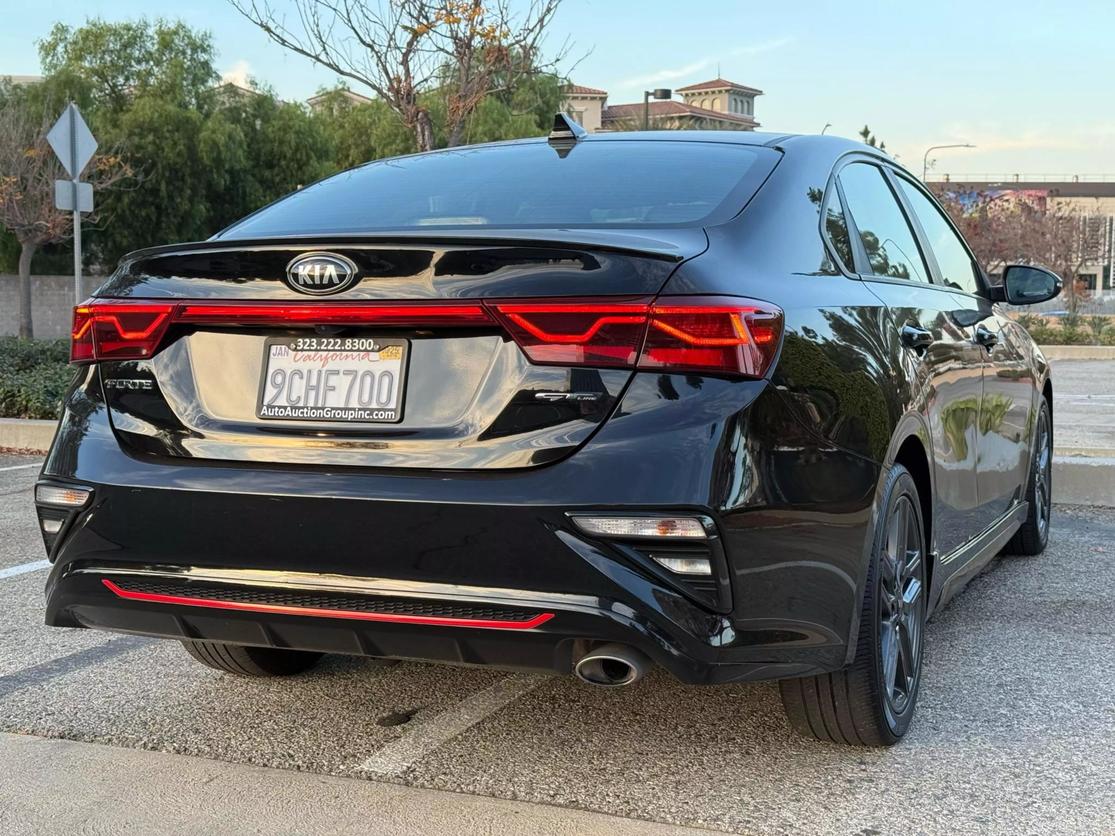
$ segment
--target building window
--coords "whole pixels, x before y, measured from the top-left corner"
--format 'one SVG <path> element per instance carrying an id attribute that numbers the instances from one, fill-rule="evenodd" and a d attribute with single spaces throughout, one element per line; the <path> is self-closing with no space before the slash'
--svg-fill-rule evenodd
<path id="1" fill-rule="evenodd" d="M 718 98 L 714 98 L 712 104 L 713 110 L 720 111 L 721 109 L 721 100 Z"/>

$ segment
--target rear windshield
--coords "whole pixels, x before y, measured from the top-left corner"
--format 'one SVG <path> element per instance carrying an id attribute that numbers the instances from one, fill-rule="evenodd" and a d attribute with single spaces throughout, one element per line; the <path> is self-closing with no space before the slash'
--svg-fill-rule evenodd
<path id="1" fill-rule="evenodd" d="M 381 230 L 489 226 L 505 228 L 588 227 L 660 227 L 699 226 L 726 220 L 741 210 L 780 157 L 773 149 L 728 143 L 656 140 L 585 140 L 575 146 L 563 157 L 545 141 L 463 148 L 374 162 L 320 181 L 286 197 L 233 225 L 218 237 L 247 238 L 325 233 L 356 233 Z"/>

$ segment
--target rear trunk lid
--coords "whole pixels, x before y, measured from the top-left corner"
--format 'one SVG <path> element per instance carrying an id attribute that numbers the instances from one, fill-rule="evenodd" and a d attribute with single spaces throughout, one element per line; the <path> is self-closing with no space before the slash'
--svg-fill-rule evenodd
<path id="1" fill-rule="evenodd" d="M 540 328 L 562 332 L 564 319 L 519 317 L 514 311 L 542 300 L 597 300 L 646 305 L 680 262 L 701 252 L 707 243 L 703 229 L 561 233 L 536 230 L 458 232 L 436 238 L 417 232 L 387 236 L 209 242 L 146 250 L 130 255 L 91 301 L 106 313 L 110 334 L 150 335 L 150 352 L 99 357 L 101 378 L 113 425 L 122 446 L 137 454 L 238 462 L 422 469 L 498 469 L 532 467 L 559 460 L 580 447 L 609 415 L 633 372 L 603 355 L 600 367 L 561 362 L 566 346 L 543 346 L 532 362 L 520 345 Z M 320 296 L 296 290 L 287 266 L 306 254 L 324 254 L 355 267 L 354 283 L 339 292 Z M 340 412 L 325 407 L 345 403 Z"/>

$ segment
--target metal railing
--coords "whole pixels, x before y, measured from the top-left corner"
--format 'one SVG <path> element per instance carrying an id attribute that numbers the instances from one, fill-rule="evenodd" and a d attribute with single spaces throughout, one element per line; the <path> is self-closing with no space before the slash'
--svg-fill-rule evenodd
<path id="1" fill-rule="evenodd" d="M 1016 173 L 957 173 L 944 172 L 936 174 L 930 173 L 926 179 L 931 182 L 968 182 L 991 183 L 1049 183 L 1053 182 L 1066 183 L 1115 183 L 1115 174 L 1058 174 L 1042 173 L 1038 174 Z"/>

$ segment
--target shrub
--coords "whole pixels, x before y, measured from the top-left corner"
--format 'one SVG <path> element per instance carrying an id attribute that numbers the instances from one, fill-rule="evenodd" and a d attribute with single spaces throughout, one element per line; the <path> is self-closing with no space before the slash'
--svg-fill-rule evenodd
<path id="1" fill-rule="evenodd" d="M 1101 343 L 1105 332 L 1108 328 L 1109 322 L 1106 316 L 1100 315 L 1093 315 L 1088 318 L 1088 324 L 1093 334 L 1094 339 L 1096 343 Z"/>
<path id="2" fill-rule="evenodd" d="M 74 370 L 68 366 L 69 348 L 68 340 L 24 340 L 13 337 L 0 337 L 0 417 L 53 419 L 59 417 L 61 401 L 74 377 Z"/>
<path id="3" fill-rule="evenodd" d="M 1059 343 L 1065 345 L 1078 345 L 1091 343 L 1089 337 L 1078 327 L 1065 324 L 1061 330 L 1061 338 Z"/>
<path id="4" fill-rule="evenodd" d="M 1040 345 L 1050 345 L 1059 343 L 1060 335 L 1059 329 L 1050 328 L 1045 322 L 1028 329 L 1033 340 Z"/>

